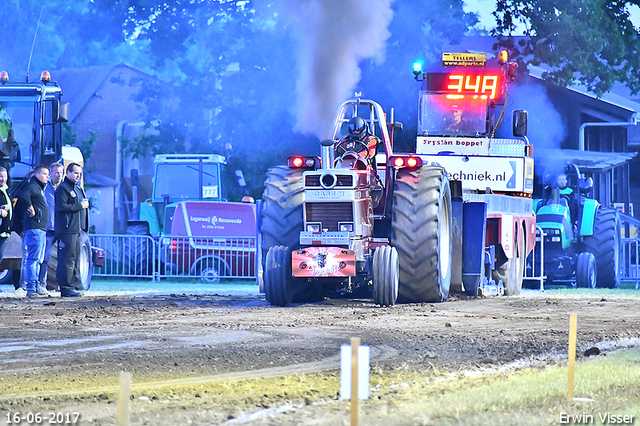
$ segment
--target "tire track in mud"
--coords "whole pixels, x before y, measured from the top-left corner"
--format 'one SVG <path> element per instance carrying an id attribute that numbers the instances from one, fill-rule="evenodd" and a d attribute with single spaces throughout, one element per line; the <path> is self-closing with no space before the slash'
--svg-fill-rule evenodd
<path id="1" fill-rule="evenodd" d="M 220 382 L 251 379 L 314 373 L 336 369 L 340 368 L 340 353 L 318 361 L 240 372 L 233 372 L 214 375 L 208 375 L 156 381 L 150 381 L 131 384 L 131 390 L 137 392 L 167 388 L 175 388 Z M 104 386 L 100 387 L 90 387 L 62 390 L 41 390 L 31 393 L 12 393 L 0 395 L 0 402 L 38 398 L 55 397 L 67 397 L 82 396 L 105 393 L 115 393 L 119 392 L 119 386 Z M 372 346 L 370 350 L 370 360 L 380 362 L 396 357 L 398 353 L 396 349 L 385 346 Z"/>

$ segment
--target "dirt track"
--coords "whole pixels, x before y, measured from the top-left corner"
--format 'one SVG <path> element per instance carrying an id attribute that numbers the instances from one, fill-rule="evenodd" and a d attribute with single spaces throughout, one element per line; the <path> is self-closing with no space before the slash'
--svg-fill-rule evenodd
<path id="1" fill-rule="evenodd" d="M 221 424 L 335 424 L 330 416 L 312 423 L 300 419 L 317 418 L 318 403 L 346 407 L 336 400 L 338 391 L 339 348 L 356 335 L 372 350 L 372 369 L 381 374 L 401 370 L 407 372 L 446 371 L 500 365 L 534 356 L 566 355 L 569 313 L 578 313 L 578 346 L 581 351 L 598 344 L 606 352 L 609 342 L 633 342 L 640 337 L 640 298 L 605 297 L 559 298 L 528 291 L 524 296 L 512 298 L 454 299 L 442 304 L 412 304 L 380 309 L 367 300 L 334 300 L 285 308 L 269 307 L 262 297 L 174 296 L 134 297 L 87 297 L 80 300 L 38 299 L 33 301 L 6 298 L 0 301 L 0 417 L 0 425 L 8 412 L 79 411 L 81 425 L 115 425 L 115 397 L 120 371 L 133 373 L 132 425 Z M 312 382 L 305 393 L 274 392 L 258 387 L 271 380 L 255 381 L 248 397 L 240 387 L 229 386 L 231 380 L 285 376 L 300 372 L 318 380 L 328 380 L 328 387 Z M 299 406 L 266 419 L 229 420 L 257 411 L 282 407 L 289 403 Z"/>

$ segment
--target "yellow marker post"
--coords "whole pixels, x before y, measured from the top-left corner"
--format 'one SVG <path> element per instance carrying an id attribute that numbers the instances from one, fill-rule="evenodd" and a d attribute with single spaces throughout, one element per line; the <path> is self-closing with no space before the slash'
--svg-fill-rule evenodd
<path id="1" fill-rule="evenodd" d="M 117 409 L 117 426 L 130 426 L 129 417 L 129 405 L 130 401 L 131 381 L 132 376 L 131 373 L 125 372 L 120 372 L 120 386 L 118 402 Z"/>
<path id="2" fill-rule="evenodd" d="M 567 398 L 569 401 L 573 400 L 574 394 L 574 376 L 575 364 L 576 346 L 577 324 L 577 314 L 571 314 L 570 317 L 569 343 L 568 362 L 568 385 Z"/>
<path id="3" fill-rule="evenodd" d="M 351 426 L 358 426 L 358 348 L 360 344 L 360 338 L 355 337 L 351 339 L 351 349 L 352 361 L 351 366 L 352 370 L 351 379 Z"/>

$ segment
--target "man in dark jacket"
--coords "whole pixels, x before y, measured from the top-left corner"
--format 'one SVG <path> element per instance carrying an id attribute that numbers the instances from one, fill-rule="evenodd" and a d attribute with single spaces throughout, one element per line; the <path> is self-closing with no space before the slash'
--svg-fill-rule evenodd
<path id="1" fill-rule="evenodd" d="M 39 280 L 38 279 L 40 266 L 43 262 L 46 243 L 46 231 L 48 219 L 48 209 L 44 194 L 44 189 L 48 181 L 49 175 L 49 171 L 46 166 L 40 165 L 34 169 L 34 174 L 21 197 L 23 205 L 25 208 L 23 219 L 24 239 L 23 243 L 27 249 L 27 256 L 25 272 L 25 279 L 27 287 L 27 297 L 37 297 Z"/>
<path id="2" fill-rule="evenodd" d="M 80 237 L 82 231 L 88 232 L 88 213 L 89 203 L 83 190 L 78 184 L 82 175 L 82 167 L 78 164 L 72 163 L 67 166 L 65 178 L 55 191 L 55 234 L 58 241 L 58 266 L 56 278 L 62 297 L 78 297 L 82 294 L 74 289 L 74 280 Z"/>

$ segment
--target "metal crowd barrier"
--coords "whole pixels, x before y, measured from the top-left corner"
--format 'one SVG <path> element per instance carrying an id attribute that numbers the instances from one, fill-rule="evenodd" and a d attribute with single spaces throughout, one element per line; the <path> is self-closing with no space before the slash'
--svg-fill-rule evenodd
<path id="1" fill-rule="evenodd" d="M 527 258 L 527 262 L 525 267 L 524 280 L 537 282 L 540 291 L 544 291 L 544 283 L 547 278 L 544 273 L 544 238 L 546 235 L 540 226 L 536 226 L 536 245 L 531 253 Z"/>
<path id="2" fill-rule="evenodd" d="M 92 246 L 104 248 L 105 260 L 103 267 L 94 267 L 93 276 L 132 278 L 145 278 L 155 280 L 166 278 L 176 278 L 199 279 L 206 282 L 214 283 L 226 278 L 238 278 L 251 279 L 255 278 L 256 237 L 194 237 L 163 235 L 157 239 L 146 235 L 90 234 Z"/>
<path id="3" fill-rule="evenodd" d="M 631 282 L 635 283 L 635 288 L 640 289 L 640 239 L 636 238 L 622 238 L 621 257 L 620 265 L 621 269 L 621 282 Z"/>

